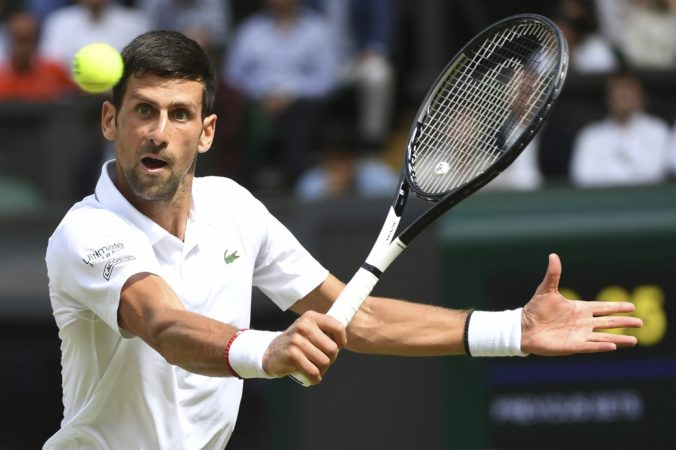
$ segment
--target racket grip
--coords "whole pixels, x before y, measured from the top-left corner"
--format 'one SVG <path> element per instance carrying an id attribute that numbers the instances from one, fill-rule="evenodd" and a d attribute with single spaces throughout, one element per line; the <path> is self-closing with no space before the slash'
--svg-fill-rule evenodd
<path id="1" fill-rule="evenodd" d="M 363 268 L 360 268 L 346 286 L 327 313 L 345 326 L 347 326 L 377 283 L 378 277 Z M 311 386 L 310 380 L 301 373 L 294 373 L 289 375 L 293 380 L 305 387 Z"/>
<path id="2" fill-rule="evenodd" d="M 327 314 L 340 322 L 346 327 L 352 319 L 372 290 L 378 281 L 378 277 L 364 268 L 360 268 L 346 286 L 329 310 Z"/>

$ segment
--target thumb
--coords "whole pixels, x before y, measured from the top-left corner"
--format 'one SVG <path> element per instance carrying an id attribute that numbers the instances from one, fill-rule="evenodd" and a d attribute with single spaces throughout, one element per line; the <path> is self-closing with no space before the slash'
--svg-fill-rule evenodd
<path id="1" fill-rule="evenodd" d="M 553 292 L 557 292 L 562 269 L 560 260 L 557 254 L 551 253 L 549 256 L 547 271 L 542 282 L 538 287 L 535 294 L 538 295 Z"/>

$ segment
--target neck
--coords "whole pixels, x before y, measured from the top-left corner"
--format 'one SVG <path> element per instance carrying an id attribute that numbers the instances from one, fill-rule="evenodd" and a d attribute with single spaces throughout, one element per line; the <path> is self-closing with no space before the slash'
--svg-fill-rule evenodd
<path id="1" fill-rule="evenodd" d="M 102 5 L 96 5 L 89 8 L 90 17 L 94 22 L 98 22 L 101 21 L 104 12 L 104 8 L 106 8 Z"/>
<path id="2" fill-rule="evenodd" d="M 16 56 L 11 58 L 12 67 L 16 73 L 25 73 L 30 71 L 32 67 L 32 58 L 27 58 L 22 56 L 20 57 Z"/>
<path id="3" fill-rule="evenodd" d="M 298 12 L 296 8 L 289 8 L 277 11 L 273 14 L 275 21 L 280 28 L 290 28 L 296 21 L 298 17 Z"/>
<path id="4" fill-rule="evenodd" d="M 185 232 L 192 199 L 192 176 L 186 176 L 173 194 L 168 199 L 156 200 L 148 200 L 135 193 L 124 179 L 124 175 L 121 173 L 118 165 L 117 167 L 115 184 L 120 192 L 136 209 L 156 223 L 168 232 L 183 241 L 185 237 Z"/>
<path id="5" fill-rule="evenodd" d="M 171 201 L 141 201 L 140 204 L 133 204 L 136 208 L 168 232 L 182 241 L 185 239 L 185 233 L 190 207 L 190 196 L 187 196 L 185 200 L 172 199 Z"/>
<path id="6" fill-rule="evenodd" d="M 634 112 L 626 112 L 628 113 L 623 113 L 615 114 L 614 117 L 615 121 L 621 125 L 624 126 L 628 124 L 632 118 L 636 113 Z"/>

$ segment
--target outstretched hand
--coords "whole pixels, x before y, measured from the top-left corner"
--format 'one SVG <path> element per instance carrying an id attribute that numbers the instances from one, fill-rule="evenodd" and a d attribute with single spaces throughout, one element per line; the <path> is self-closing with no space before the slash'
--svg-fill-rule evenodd
<path id="1" fill-rule="evenodd" d="M 613 351 L 618 347 L 636 346 L 637 339 L 633 336 L 602 332 L 605 330 L 623 328 L 638 328 L 642 326 L 641 319 L 630 316 L 619 316 L 615 314 L 628 313 L 634 311 L 634 304 L 627 302 L 583 301 L 566 299 L 557 291 L 561 272 L 561 263 L 557 254 L 551 254 L 546 274 L 531 300 L 525 305 L 522 315 L 522 336 L 521 347 L 524 352 L 546 356 L 554 356 L 578 353 L 587 353 Z"/>

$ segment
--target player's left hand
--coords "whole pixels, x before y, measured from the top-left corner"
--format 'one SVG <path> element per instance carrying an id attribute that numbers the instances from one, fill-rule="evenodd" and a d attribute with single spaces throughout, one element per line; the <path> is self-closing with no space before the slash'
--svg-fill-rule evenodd
<path id="1" fill-rule="evenodd" d="M 554 356 L 578 353 L 587 353 L 613 351 L 619 347 L 635 346 L 638 340 L 633 336 L 604 332 L 603 330 L 626 328 L 638 328 L 642 326 L 641 319 L 631 316 L 615 315 L 634 312 L 634 305 L 629 302 L 614 302 L 570 300 L 562 296 L 557 290 L 561 273 L 561 263 L 557 254 L 551 254 L 544 279 L 529 302 L 525 305 L 522 315 L 522 334 L 521 347 L 524 352 L 546 356 Z"/>

